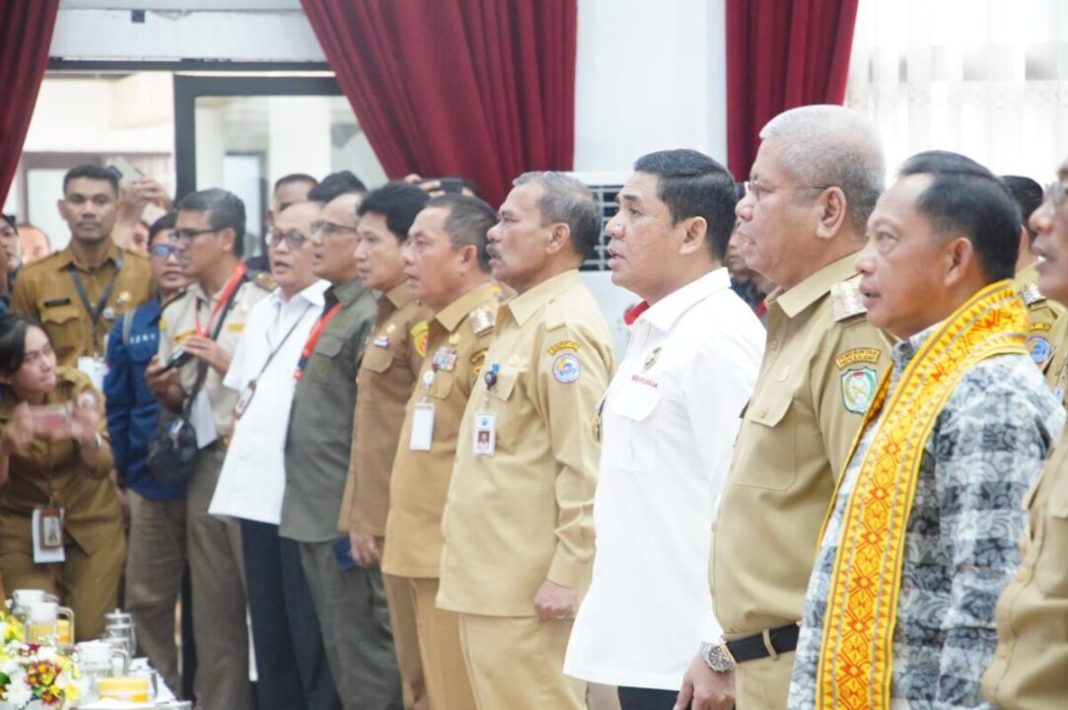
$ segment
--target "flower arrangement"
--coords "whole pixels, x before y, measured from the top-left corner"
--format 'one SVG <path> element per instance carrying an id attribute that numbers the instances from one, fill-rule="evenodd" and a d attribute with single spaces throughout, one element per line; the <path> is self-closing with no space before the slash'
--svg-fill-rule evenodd
<path id="1" fill-rule="evenodd" d="M 0 610 L 0 694 L 0 710 L 64 710 L 72 706 L 79 696 L 78 682 L 80 675 L 76 664 L 68 654 L 54 646 L 26 643 L 24 636 L 22 624 L 5 611 Z"/>

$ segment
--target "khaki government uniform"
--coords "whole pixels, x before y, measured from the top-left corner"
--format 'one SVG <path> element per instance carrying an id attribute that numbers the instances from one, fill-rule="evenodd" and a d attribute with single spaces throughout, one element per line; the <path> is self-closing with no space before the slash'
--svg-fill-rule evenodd
<path id="1" fill-rule="evenodd" d="M 427 353 L 407 407 L 394 463 L 383 570 L 403 588 L 418 628 L 417 647 L 421 655 L 430 705 L 433 710 L 465 710 L 475 706 L 462 657 L 457 614 L 435 608 L 442 546 L 441 521 L 457 449 L 459 426 L 471 391 L 483 368 L 486 350 L 492 340 L 498 304 L 493 285 L 488 282 L 469 291 L 434 316 L 429 325 Z M 412 451 L 410 445 L 415 407 L 426 402 L 435 407 L 430 451 Z"/>
<path id="2" fill-rule="evenodd" d="M 225 456 L 226 437 L 232 426 L 232 411 L 239 394 L 222 385 L 223 376 L 209 367 L 201 391 L 207 393 L 218 439 L 212 444 L 200 450 L 187 488 L 186 533 L 193 602 L 193 622 L 198 658 L 194 687 L 199 707 L 250 710 L 253 706 L 248 677 L 248 637 L 240 528 L 235 520 L 220 518 L 207 514 Z M 210 337 L 217 324 L 210 321 L 219 294 L 207 295 L 199 283 L 194 283 L 180 296 L 165 306 L 160 321 L 160 358 L 166 361 L 180 344 L 196 333 L 197 318 Z M 270 293 L 260 282 L 246 280 L 239 286 L 216 341 L 223 350 L 232 354 L 242 333 L 251 307 Z M 188 393 L 194 386 L 200 361 L 195 358 L 180 368 L 179 377 L 183 389 Z"/>
<path id="3" fill-rule="evenodd" d="M 1046 298 L 1037 287 L 1037 269 L 1032 265 L 1023 269 L 1016 275 L 1013 284 L 1026 305 L 1032 326 L 1026 344 L 1032 358 L 1040 368 L 1045 369 L 1051 359 L 1054 342 L 1051 331 L 1064 309 L 1060 304 Z"/>
<path id="4" fill-rule="evenodd" d="M 107 334 L 113 325 L 121 319 L 123 314 L 148 300 L 153 295 L 149 260 L 145 257 L 112 244 L 102 265 L 94 269 L 87 268 L 75 255 L 70 246 L 56 253 L 25 266 L 20 273 L 14 289 L 11 308 L 13 313 L 31 316 L 42 322 L 51 337 L 59 365 L 76 366 L 79 357 L 86 356 L 104 357 Z M 95 343 L 92 320 L 76 288 L 70 271 L 71 267 L 77 270 L 93 310 L 114 277 L 114 283 L 99 322 Z M 115 272 L 121 254 L 122 270 Z"/>
<path id="5" fill-rule="evenodd" d="M 1043 368 L 1046 380 L 1060 396 L 1063 404 L 1068 404 L 1066 393 L 1068 389 L 1068 318 L 1062 317 L 1056 321 L 1051 330 L 1049 337 L 1052 344 L 1052 351 Z"/>
<path id="6" fill-rule="evenodd" d="M 999 641 L 992 663 L 983 677 L 982 688 L 986 698 L 1004 710 L 1063 710 L 1068 704 L 1068 557 L 1068 432 L 1064 432 L 1053 447 L 1041 474 L 1024 498 L 1023 505 L 1029 512 L 1029 526 L 1021 541 L 1022 562 L 1017 574 L 1004 590 L 997 605 L 996 620 Z"/>
<path id="7" fill-rule="evenodd" d="M 711 579 L 715 614 L 729 642 L 800 620 L 820 530 L 848 452 L 883 372 L 890 366 L 888 338 L 867 323 L 860 299 L 852 254 L 819 270 L 788 291 L 777 291 L 769 296 L 766 348 L 754 392 L 745 410 L 715 524 Z M 736 675 L 736 703 L 739 708 L 780 710 L 786 706 L 794 652 L 738 664 Z"/>
<path id="8" fill-rule="evenodd" d="M 88 640 L 100 636 L 104 627 L 103 614 L 116 608 L 125 555 L 125 544 L 121 508 L 107 474 L 114 464 L 105 419 L 102 415 L 99 431 L 103 441 L 100 464 L 90 470 L 83 461 L 79 445 L 70 439 L 50 442 L 38 439 L 11 451 L 6 481 L 0 493 L 0 576 L 8 592 L 20 588 L 38 588 L 56 595 L 74 611 L 76 641 Z M 55 505 L 65 510 L 64 535 L 66 562 L 36 565 L 33 560 L 31 517 L 35 507 L 49 505 L 50 497 Z M 57 387 L 46 398 L 47 405 L 74 402 L 83 391 L 91 391 L 103 407 L 103 396 L 94 390 L 87 377 L 74 368 L 60 367 L 57 371 Z M 9 388 L 5 387 L 0 398 L 0 424 L 5 426 L 11 420 L 16 403 Z"/>
<path id="9" fill-rule="evenodd" d="M 439 607 L 460 613 L 461 646 L 479 710 L 565 709 L 585 707 L 585 683 L 563 676 L 562 664 L 573 619 L 538 623 L 532 600 L 545 579 L 583 593 L 589 583 L 593 551 L 592 509 L 599 452 L 596 428 L 597 408 L 614 369 L 613 342 L 597 302 L 582 283 L 576 269 L 552 277 L 503 304 L 498 313 L 496 337 L 485 356 L 485 372 L 497 365 L 499 373 L 492 388 L 481 377 L 475 383 L 459 429 L 457 456 L 444 513 Z M 494 455 L 474 455 L 475 415 L 484 411 L 496 414 Z"/>
<path id="10" fill-rule="evenodd" d="M 406 285 L 400 284 L 378 298 L 378 319 L 366 345 L 357 378 L 357 397 L 349 467 L 338 522 L 340 530 L 376 536 L 381 551 L 389 505 L 390 477 L 407 400 L 426 351 L 426 321 L 432 314 L 414 298 Z M 406 588 L 384 573 L 383 581 L 387 597 L 398 663 L 402 678 L 405 708 L 427 710 L 426 690 L 413 608 Z"/>

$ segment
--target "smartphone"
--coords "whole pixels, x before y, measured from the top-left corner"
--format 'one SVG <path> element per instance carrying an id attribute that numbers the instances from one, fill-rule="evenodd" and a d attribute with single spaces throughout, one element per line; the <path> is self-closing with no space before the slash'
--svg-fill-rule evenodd
<path id="1" fill-rule="evenodd" d="M 177 348 L 170 356 L 162 369 L 157 372 L 161 374 L 175 368 L 183 366 L 193 358 L 193 355 L 181 348 Z"/>
<path id="2" fill-rule="evenodd" d="M 70 437 L 72 432 L 72 416 L 69 406 L 65 404 L 30 407 L 33 430 L 37 433 L 43 433 L 58 437 Z"/>
<path id="3" fill-rule="evenodd" d="M 441 192 L 448 194 L 461 194 L 464 186 L 462 178 L 452 177 L 444 177 L 439 180 Z"/>
<path id="4" fill-rule="evenodd" d="M 121 156 L 111 161 L 110 167 L 114 169 L 120 174 L 120 182 L 128 183 L 139 179 L 142 175 L 131 163 Z"/>
<path id="5" fill-rule="evenodd" d="M 339 571 L 343 571 L 357 567 L 356 563 L 351 553 L 351 543 L 349 537 L 345 537 L 339 539 L 333 543 L 333 549 L 337 565 Z"/>

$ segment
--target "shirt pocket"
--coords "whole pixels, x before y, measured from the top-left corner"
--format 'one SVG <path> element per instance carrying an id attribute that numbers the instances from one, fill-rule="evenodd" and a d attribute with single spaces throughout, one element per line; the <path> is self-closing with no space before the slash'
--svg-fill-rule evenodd
<path id="1" fill-rule="evenodd" d="M 344 341 L 336 336 L 324 334 L 316 345 L 314 353 L 307 366 L 311 375 L 317 382 L 326 383 L 334 379 L 334 374 L 339 368 L 340 363 L 338 357 L 344 346 Z"/>
<path id="2" fill-rule="evenodd" d="M 375 347 L 371 347 L 364 351 L 361 368 L 376 374 L 381 374 L 387 372 L 393 364 L 394 360 L 392 351 L 388 349 Z"/>
<path id="3" fill-rule="evenodd" d="M 618 427 L 618 432 L 608 432 L 611 439 L 602 451 L 608 465 L 626 470 L 650 472 L 658 468 L 659 457 L 658 446 L 659 439 L 651 416 L 661 402 L 662 395 L 659 389 L 639 384 L 628 384 L 606 403 L 606 409 L 612 419 L 610 426 Z"/>
<path id="4" fill-rule="evenodd" d="M 1047 595 L 1061 597 L 1068 596 L 1068 476 L 1058 470 L 1055 479 L 1051 482 L 1050 496 L 1038 524 L 1039 528 L 1031 543 L 1040 546 L 1035 561 L 1034 573 L 1036 586 Z"/>
<path id="5" fill-rule="evenodd" d="M 41 319 L 49 334 L 58 358 L 62 360 L 79 348 L 78 322 L 82 313 L 74 304 L 43 308 Z"/>
<path id="6" fill-rule="evenodd" d="M 794 428 L 787 417 L 793 400 L 791 391 L 771 391 L 757 402 L 751 402 L 747 405 L 738 443 L 741 448 L 737 449 L 735 457 L 736 474 L 732 477 L 736 485 L 780 491 L 787 491 L 797 478 L 796 444 L 794 437 Z"/>

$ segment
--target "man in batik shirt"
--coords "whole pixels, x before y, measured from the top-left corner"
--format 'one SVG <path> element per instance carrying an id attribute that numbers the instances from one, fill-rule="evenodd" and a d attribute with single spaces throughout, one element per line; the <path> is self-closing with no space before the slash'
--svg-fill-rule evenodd
<path id="1" fill-rule="evenodd" d="M 976 162 L 953 153 L 929 152 L 907 160 L 896 182 L 880 199 L 868 223 L 868 243 L 856 261 L 869 322 L 901 339 L 892 352 L 893 367 L 882 381 L 833 502 L 808 590 L 789 701 L 791 710 L 911 707 L 970 708 L 983 706 L 979 680 L 995 649 L 994 609 L 999 594 L 1020 562 L 1017 534 L 1026 521 L 1020 503 L 1064 420 L 1061 408 L 1029 358 L 1025 343 L 1029 325 L 1024 306 L 1012 287 L 1020 215 L 1003 183 Z"/>

